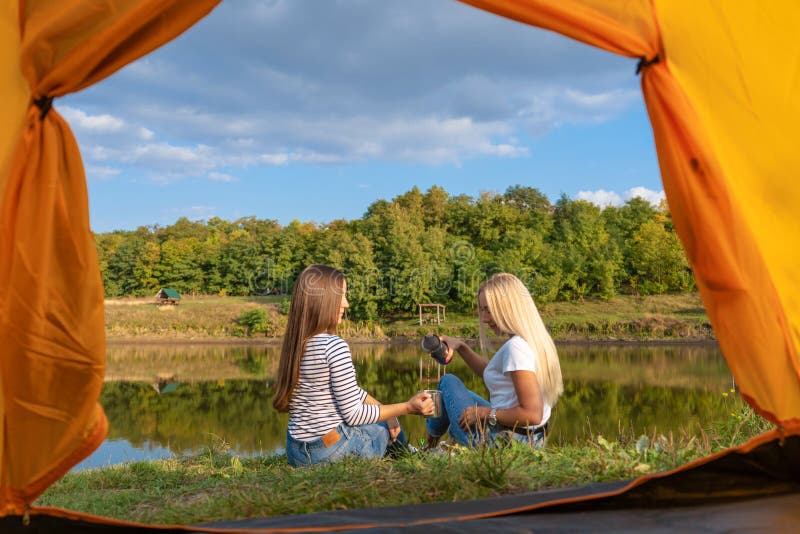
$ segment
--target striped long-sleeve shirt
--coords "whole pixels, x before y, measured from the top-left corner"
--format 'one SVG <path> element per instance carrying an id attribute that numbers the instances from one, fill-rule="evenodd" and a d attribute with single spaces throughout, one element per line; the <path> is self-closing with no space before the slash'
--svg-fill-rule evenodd
<path id="1" fill-rule="evenodd" d="M 288 429 L 289 434 L 298 441 L 312 441 L 324 435 L 343 421 L 352 426 L 376 423 L 380 415 L 380 406 L 363 403 L 369 394 L 358 385 L 349 347 L 345 341 L 336 335 L 326 334 L 318 334 L 308 340 L 300 366 L 299 379 L 292 395 L 289 408 L 290 414 Z"/>

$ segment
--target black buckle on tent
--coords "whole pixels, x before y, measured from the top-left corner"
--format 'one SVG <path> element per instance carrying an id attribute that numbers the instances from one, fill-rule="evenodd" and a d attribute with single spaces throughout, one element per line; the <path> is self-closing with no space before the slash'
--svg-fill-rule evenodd
<path id="1" fill-rule="evenodd" d="M 33 100 L 33 103 L 39 108 L 40 112 L 40 120 L 44 120 L 48 113 L 52 107 L 53 97 L 51 96 L 42 96 Z"/>
<path id="2" fill-rule="evenodd" d="M 660 62 L 660 56 L 656 55 L 651 59 L 649 60 L 645 57 L 641 57 L 637 65 L 636 72 L 638 76 L 643 69 L 652 65 Z"/>

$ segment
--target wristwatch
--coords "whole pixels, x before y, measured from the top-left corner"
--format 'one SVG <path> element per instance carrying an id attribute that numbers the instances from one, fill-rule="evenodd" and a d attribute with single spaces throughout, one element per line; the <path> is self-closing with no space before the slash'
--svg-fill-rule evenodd
<path id="1" fill-rule="evenodd" d="M 498 410 L 495 408 L 491 408 L 491 409 L 488 416 L 488 423 L 490 427 L 495 427 L 497 424 L 496 411 Z"/>

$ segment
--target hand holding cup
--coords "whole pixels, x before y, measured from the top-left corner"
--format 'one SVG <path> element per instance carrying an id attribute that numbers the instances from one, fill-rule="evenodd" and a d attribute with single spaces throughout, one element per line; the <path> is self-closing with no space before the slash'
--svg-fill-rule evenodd
<path id="1" fill-rule="evenodd" d="M 434 404 L 431 396 L 426 390 L 418 393 L 408 401 L 410 408 L 410 413 L 420 415 L 428 416 L 432 414 L 434 410 Z"/>

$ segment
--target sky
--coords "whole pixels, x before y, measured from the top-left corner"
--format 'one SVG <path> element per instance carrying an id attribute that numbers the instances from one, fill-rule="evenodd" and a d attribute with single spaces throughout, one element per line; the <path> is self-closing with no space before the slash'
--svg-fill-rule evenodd
<path id="1" fill-rule="evenodd" d="M 510 21 L 451 0 L 228 0 L 180 37 L 87 90 L 60 99 L 54 106 L 69 122 L 81 146 L 89 189 L 91 225 L 96 232 L 171 224 L 181 217 L 202 221 L 216 216 L 230 221 L 248 215 L 285 224 L 295 219 L 323 224 L 337 219 L 359 219 L 374 200 L 392 198 L 416 186 L 423 191 L 437 184 L 453 195 L 505 190 L 514 184 L 538 188 L 554 202 L 563 194 L 604 206 L 640 196 L 657 204 L 663 195 L 651 130 L 635 70 L 637 61 L 594 49 L 558 35 Z"/>

